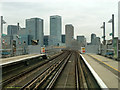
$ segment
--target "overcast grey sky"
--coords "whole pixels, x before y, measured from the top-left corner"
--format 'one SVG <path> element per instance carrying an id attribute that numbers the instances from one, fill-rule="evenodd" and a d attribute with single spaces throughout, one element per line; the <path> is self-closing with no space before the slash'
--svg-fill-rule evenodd
<path id="1" fill-rule="evenodd" d="M 102 37 L 102 29 L 100 29 L 100 28 L 105 20 L 106 24 L 106 38 L 108 39 L 112 38 L 109 35 L 110 32 L 111 34 L 111 24 L 109 23 L 107 23 L 110 18 L 111 20 L 112 14 L 115 14 L 115 36 L 117 36 L 118 30 L 118 8 L 118 1 L 120 0 L 38 0 L 40 1 L 36 0 L 4 0 L 0 2 L 1 6 L 2 14 L 4 16 L 4 20 L 8 23 L 5 25 L 4 26 L 4 32 L 6 33 L 7 24 L 8 25 L 13 25 L 18 23 L 16 22 L 19 22 L 21 27 L 25 27 L 25 19 L 28 19 L 34 17 L 38 17 L 44 19 L 44 32 L 45 34 L 49 34 L 49 19 L 51 15 L 58 15 L 62 16 L 62 33 L 65 33 L 65 24 L 73 24 L 73 25 L 75 29 L 74 31 L 75 39 L 77 35 L 85 35 L 85 36 L 87 39 L 87 41 L 90 41 L 90 37 L 91 33 L 95 33 L 97 36 Z"/>

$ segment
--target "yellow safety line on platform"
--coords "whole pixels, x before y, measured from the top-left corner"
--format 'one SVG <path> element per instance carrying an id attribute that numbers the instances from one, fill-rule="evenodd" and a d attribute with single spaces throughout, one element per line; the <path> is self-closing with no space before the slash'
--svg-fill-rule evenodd
<path id="1" fill-rule="evenodd" d="M 113 67 L 106 63 L 95 57 L 91 55 L 90 56 L 99 61 L 103 63 L 113 69 L 119 72 L 120 72 L 119 70 Z"/>

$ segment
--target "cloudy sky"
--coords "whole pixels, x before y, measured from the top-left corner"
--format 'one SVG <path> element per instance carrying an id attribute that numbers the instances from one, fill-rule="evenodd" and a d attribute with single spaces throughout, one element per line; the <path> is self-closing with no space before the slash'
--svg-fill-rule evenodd
<path id="1" fill-rule="evenodd" d="M 75 29 L 74 31 L 75 39 L 77 35 L 85 35 L 85 38 L 86 36 L 88 42 L 90 41 L 90 37 L 91 33 L 95 33 L 97 36 L 102 37 L 102 29 L 100 29 L 100 28 L 105 20 L 106 24 L 106 38 L 108 39 L 112 38 L 109 35 L 110 32 L 111 34 L 111 24 L 109 23 L 107 23 L 110 18 L 111 20 L 112 14 L 115 14 L 115 36 L 117 36 L 118 32 L 118 10 L 118 1 L 120 0 L 1 0 L 0 3 L 0 8 L 4 17 L 4 20 L 8 23 L 5 25 L 4 26 L 4 33 L 6 33 L 6 31 L 7 25 L 13 25 L 18 23 L 16 22 L 19 22 L 21 27 L 25 27 L 25 19 L 28 19 L 34 17 L 38 17 L 44 19 L 44 34 L 47 35 L 49 34 L 49 19 L 51 15 L 58 15 L 62 16 L 62 32 L 64 35 L 65 31 L 65 24 L 73 24 L 73 25 Z"/>

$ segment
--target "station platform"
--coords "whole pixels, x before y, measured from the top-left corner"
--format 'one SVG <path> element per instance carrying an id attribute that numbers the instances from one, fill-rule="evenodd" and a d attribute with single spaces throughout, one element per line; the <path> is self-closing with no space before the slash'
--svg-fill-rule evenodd
<path id="1" fill-rule="evenodd" d="M 29 54 L 27 55 L 23 55 L 17 56 L 6 58 L 1 58 L 0 61 L 0 66 L 1 66 L 12 63 L 17 62 L 24 60 L 33 58 L 43 56 L 45 54 Z"/>
<path id="2" fill-rule="evenodd" d="M 91 66 L 98 75 L 106 85 L 107 87 L 111 89 L 115 88 L 118 89 L 120 85 L 120 76 L 119 78 L 118 73 L 120 73 L 120 71 L 118 69 L 118 65 L 119 61 L 116 61 L 102 56 L 93 54 L 82 54 L 82 55 Z"/>

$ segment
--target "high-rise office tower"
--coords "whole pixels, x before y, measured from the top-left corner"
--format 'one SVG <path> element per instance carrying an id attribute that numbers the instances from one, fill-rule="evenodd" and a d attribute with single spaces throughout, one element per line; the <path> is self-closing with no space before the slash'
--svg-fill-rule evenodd
<path id="1" fill-rule="evenodd" d="M 62 29 L 61 31 L 62 25 L 62 23 L 61 16 L 55 15 L 54 16 L 50 16 L 50 32 L 49 45 L 58 46 L 60 45 L 61 41 L 61 33 Z"/>
<path id="2" fill-rule="evenodd" d="M 92 33 L 91 36 L 91 44 L 94 45 L 100 45 L 100 38 L 95 36 L 97 35 Z"/>
<path id="3" fill-rule="evenodd" d="M 32 18 L 30 19 L 26 19 L 26 32 L 28 35 L 28 40 L 29 44 L 31 44 L 31 40 L 36 40 L 38 43 L 38 45 L 43 46 L 43 38 L 44 34 L 43 29 L 43 19 L 37 18 Z"/>
<path id="4" fill-rule="evenodd" d="M 61 42 L 64 43 L 65 43 L 65 35 L 63 35 L 65 34 L 61 35 Z"/>
<path id="5" fill-rule="evenodd" d="M 44 35 L 44 45 L 47 46 L 48 46 L 49 35 Z"/>
<path id="6" fill-rule="evenodd" d="M 93 44 L 93 46 L 96 42 L 96 34 L 93 34 L 92 32 L 91 37 L 91 44 Z"/>
<path id="7" fill-rule="evenodd" d="M 77 36 L 77 41 L 83 45 L 81 46 L 86 46 L 86 38 L 83 36 Z"/>
<path id="8" fill-rule="evenodd" d="M 74 28 L 72 24 L 67 24 L 66 26 L 65 24 L 65 29 L 66 41 L 65 39 L 66 43 L 66 47 L 69 47 L 71 44 L 71 42 L 74 38 Z"/>
<path id="9" fill-rule="evenodd" d="M 12 36 L 13 34 L 17 34 L 18 30 L 18 26 L 16 25 L 8 25 L 7 30 L 7 34 Z"/>
<path id="10" fill-rule="evenodd" d="M 96 37 L 96 45 L 100 45 L 101 41 L 100 43 L 100 37 Z"/>

